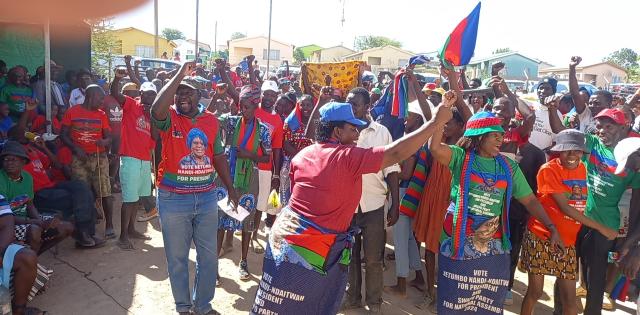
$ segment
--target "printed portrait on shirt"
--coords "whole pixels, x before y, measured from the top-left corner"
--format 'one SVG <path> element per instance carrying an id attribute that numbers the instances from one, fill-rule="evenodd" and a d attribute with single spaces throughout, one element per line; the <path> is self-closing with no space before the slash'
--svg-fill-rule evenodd
<path id="1" fill-rule="evenodd" d="M 193 128 L 188 132 L 186 144 L 189 150 L 189 154 L 183 157 L 180 161 L 180 167 L 191 166 L 207 166 L 211 165 L 210 159 L 206 154 L 206 150 L 208 143 L 208 139 L 204 132 L 197 128 Z"/>
<path id="2" fill-rule="evenodd" d="M 240 198 L 239 203 L 239 204 L 247 210 L 250 211 L 254 209 L 255 201 L 255 199 L 253 195 L 244 195 Z"/>
<path id="3" fill-rule="evenodd" d="M 500 225 L 500 217 L 496 216 L 483 222 L 475 229 L 471 238 L 475 249 L 481 253 L 486 253 L 490 251 L 489 242 L 494 239 L 494 236 L 497 230 Z"/>

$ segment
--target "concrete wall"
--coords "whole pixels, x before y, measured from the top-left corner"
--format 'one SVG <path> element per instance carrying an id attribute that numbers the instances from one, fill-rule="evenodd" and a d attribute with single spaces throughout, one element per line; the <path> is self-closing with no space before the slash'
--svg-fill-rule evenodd
<path id="1" fill-rule="evenodd" d="M 605 87 L 609 84 L 614 83 L 621 83 L 626 82 L 627 77 L 626 72 L 622 70 L 605 63 L 589 66 L 584 68 L 583 72 L 587 74 L 592 74 L 596 75 L 596 86 L 601 87 Z"/>
<path id="2" fill-rule="evenodd" d="M 267 59 L 264 53 L 268 46 L 268 39 L 265 37 L 255 37 L 251 38 L 246 38 L 230 41 L 229 42 L 229 62 L 232 66 L 238 64 L 246 55 L 251 54 L 255 55 L 260 64 L 265 64 L 266 66 Z M 278 66 L 282 61 L 286 60 L 292 63 L 293 61 L 293 46 L 272 40 L 271 43 L 271 51 L 278 50 L 279 52 L 279 58 L 275 60 L 274 59 L 270 60 L 270 66 Z"/>
<path id="3" fill-rule="evenodd" d="M 354 56 L 345 58 L 347 60 L 359 60 L 367 62 L 371 67 L 374 73 L 384 70 L 391 71 L 395 71 L 399 67 L 405 66 L 413 55 L 396 49 L 388 47 L 384 47 L 380 49 L 374 49 L 363 51 L 359 54 Z M 377 62 L 371 62 L 380 60 L 380 64 L 374 64 Z"/>
<path id="4" fill-rule="evenodd" d="M 155 36 L 152 34 L 132 28 L 126 28 L 113 31 L 118 43 L 117 47 L 114 48 L 114 54 L 139 56 L 136 46 L 143 46 L 148 47 L 148 51 L 150 50 L 152 54 L 147 56 L 140 56 L 143 57 L 149 57 L 153 58 L 153 52 Z M 174 46 L 167 40 L 163 38 L 158 38 L 158 55 L 154 57 L 159 58 L 163 52 L 167 52 L 168 56 L 172 56 L 174 51 Z"/>

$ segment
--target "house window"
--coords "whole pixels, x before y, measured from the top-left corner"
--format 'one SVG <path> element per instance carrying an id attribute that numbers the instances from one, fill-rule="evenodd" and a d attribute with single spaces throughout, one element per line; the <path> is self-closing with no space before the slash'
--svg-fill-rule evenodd
<path id="1" fill-rule="evenodd" d="M 371 65 L 381 65 L 381 57 L 368 57 L 368 64 Z"/>
<path id="2" fill-rule="evenodd" d="M 136 56 L 150 58 L 154 57 L 154 47 L 152 46 L 148 46 L 136 45 L 135 48 L 136 52 Z"/>
<path id="3" fill-rule="evenodd" d="M 268 58 L 267 57 L 267 49 L 263 49 L 263 60 L 280 60 L 280 50 L 270 50 L 270 52 Z"/>
<path id="4" fill-rule="evenodd" d="M 187 50 L 187 55 L 193 55 L 193 50 Z"/>
<path id="5" fill-rule="evenodd" d="M 408 65 L 409 61 L 408 59 L 399 59 L 398 62 L 398 67 L 404 67 Z"/>

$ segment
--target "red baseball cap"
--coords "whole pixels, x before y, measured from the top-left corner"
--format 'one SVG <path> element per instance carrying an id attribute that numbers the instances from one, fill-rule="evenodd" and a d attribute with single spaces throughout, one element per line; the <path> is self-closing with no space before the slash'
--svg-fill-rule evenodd
<path id="1" fill-rule="evenodd" d="M 608 108 L 610 109 L 604 109 L 593 118 L 604 118 L 604 117 L 612 119 L 615 123 L 622 125 L 626 125 L 626 120 L 623 111 L 613 108 L 614 109 Z"/>

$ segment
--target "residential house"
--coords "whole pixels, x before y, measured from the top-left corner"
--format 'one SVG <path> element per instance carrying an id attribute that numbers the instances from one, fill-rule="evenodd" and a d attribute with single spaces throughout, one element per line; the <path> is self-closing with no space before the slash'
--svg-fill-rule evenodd
<path id="1" fill-rule="evenodd" d="M 595 64 L 582 66 L 580 65 L 576 67 L 576 76 L 579 81 L 591 83 L 600 88 L 607 88 L 609 84 L 616 83 L 624 83 L 627 79 L 626 70 L 610 62 L 601 62 Z M 569 71 L 568 67 L 553 67 L 539 70 L 539 76 L 553 76 L 560 80 L 568 80 Z"/>
<path id="2" fill-rule="evenodd" d="M 311 55 L 313 52 L 324 48 L 321 48 L 323 47 L 313 44 L 309 45 L 307 45 L 298 47 L 295 49 L 300 49 L 302 52 L 306 61 L 310 61 Z"/>
<path id="3" fill-rule="evenodd" d="M 407 65 L 409 60 L 414 54 L 411 52 L 389 45 L 386 46 L 378 47 L 365 50 L 350 54 L 342 57 L 345 60 L 354 60 L 365 61 L 371 68 L 374 73 L 384 70 L 393 72 L 399 68 Z"/>
<path id="4" fill-rule="evenodd" d="M 176 47 L 177 47 L 175 43 L 161 37 L 158 37 L 158 53 L 154 52 L 155 35 L 132 27 L 129 27 L 110 31 L 116 39 L 116 44 L 113 50 L 113 54 L 118 55 L 129 55 L 148 58 L 159 58 L 162 53 L 167 52 L 170 56 Z"/>
<path id="5" fill-rule="evenodd" d="M 348 48 L 341 45 L 331 47 L 319 49 L 312 52 L 308 60 L 315 63 L 322 62 L 337 62 L 343 60 L 344 56 L 353 54 L 356 52 L 353 50 Z"/>
<path id="6" fill-rule="evenodd" d="M 505 65 L 504 69 L 500 72 L 500 76 L 507 80 L 536 80 L 538 75 L 539 66 L 541 62 L 537 59 L 531 58 L 517 52 L 508 52 L 504 53 L 496 54 L 486 57 L 472 59 L 466 68 L 467 77 L 485 79 L 491 77 L 491 69 L 492 65 L 499 62 L 503 62 Z"/>
<path id="7" fill-rule="evenodd" d="M 177 46 L 173 51 L 173 55 L 175 52 L 179 52 L 182 60 L 195 60 L 195 53 L 194 55 L 195 47 L 195 40 L 187 39 L 189 40 L 180 39 L 171 41 Z M 212 53 L 211 46 L 205 43 L 200 42 L 198 43 L 199 51 L 199 55 L 201 59 L 205 62 L 210 58 Z"/>
<path id="8" fill-rule="evenodd" d="M 271 38 L 271 45 L 269 54 L 268 52 L 268 37 L 264 36 L 256 36 L 254 37 L 247 37 L 228 41 L 229 59 L 229 63 L 232 65 L 236 65 L 248 55 L 254 55 L 259 63 L 266 65 L 268 59 L 271 67 L 276 67 L 286 60 L 293 64 L 293 53 L 294 45 Z"/>

